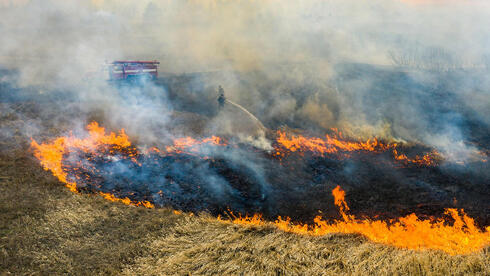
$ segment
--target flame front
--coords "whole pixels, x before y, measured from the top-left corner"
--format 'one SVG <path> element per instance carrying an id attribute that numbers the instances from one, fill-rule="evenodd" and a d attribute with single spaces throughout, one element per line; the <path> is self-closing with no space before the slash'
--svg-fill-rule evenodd
<path id="1" fill-rule="evenodd" d="M 300 234 L 319 236 L 331 233 L 359 233 L 373 241 L 398 247 L 412 249 L 437 249 L 453 255 L 458 254 L 466 254 L 478 251 L 490 244 L 490 226 L 483 231 L 476 226 L 474 220 L 465 214 L 463 210 L 446 209 L 446 214 L 452 218 L 453 223 L 440 219 L 420 219 L 414 214 L 388 221 L 374 220 L 363 218 L 357 218 L 353 215 L 348 214 L 349 208 L 345 200 L 345 193 L 338 185 L 332 192 L 335 204 L 339 209 L 342 220 L 328 221 L 319 216 L 314 219 L 315 225 L 293 223 L 290 218 L 279 217 L 273 222 L 268 222 L 259 214 L 248 216 L 234 216 L 231 212 L 231 219 L 227 220 L 218 217 L 219 221 L 245 225 L 267 225 L 271 224 L 284 231 Z M 106 134 L 104 129 L 94 122 L 87 126 L 88 136 L 82 139 L 77 138 L 72 135 L 58 138 L 50 143 L 38 143 L 33 140 L 31 144 L 35 157 L 39 160 L 43 168 L 50 171 L 73 192 L 78 192 L 77 185 L 77 179 L 72 179 L 68 177 L 67 169 L 62 162 L 73 152 L 98 153 L 105 149 L 110 153 L 117 151 L 124 151 L 128 159 L 137 164 L 135 156 L 141 154 L 131 144 L 123 129 L 119 134 L 112 133 Z M 325 139 L 296 136 L 289 137 L 283 132 L 278 132 L 277 144 L 287 149 L 291 152 L 302 152 L 309 151 L 314 153 L 329 154 L 342 152 L 363 151 L 383 152 L 392 149 L 394 159 L 403 162 L 424 165 L 433 165 L 437 153 L 432 152 L 423 156 L 410 159 L 404 153 L 399 153 L 397 144 L 385 144 L 375 139 L 368 140 L 364 142 L 346 141 L 337 137 L 327 135 Z M 173 154 L 183 152 L 195 152 L 199 145 L 206 144 L 222 146 L 227 144 L 220 138 L 215 136 L 199 140 L 188 137 L 174 140 L 173 145 L 166 147 L 164 152 L 157 148 L 152 148 L 147 151 L 162 154 Z M 96 192 L 107 200 L 119 202 L 130 205 L 154 208 L 153 202 L 145 201 L 134 201 L 126 197 L 118 198 L 113 193 Z"/>
<path id="2" fill-rule="evenodd" d="M 88 136 L 82 139 L 75 137 L 72 135 L 59 137 L 50 143 L 38 143 L 32 139 L 31 146 L 34 152 L 34 156 L 39 160 L 43 168 L 50 171 L 73 192 L 78 192 L 76 180 L 68 179 L 67 172 L 63 167 L 63 158 L 73 152 L 79 150 L 89 153 L 97 153 L 104 147 L 111 147 L 110 153 L 120 150 L 129 148 L 131 144 L 123 128 L 118 135 L 112 132 L 106 134 L 105 129 L 99 126 L 97 122 L 92 122 L 87 126 Z M 173 145 L 166 147 L 167 153 L 180 153 L 185 150 L 196 151 L 196 146 L 204 144 L 225 145 L 224 141 L 220 137 L 212 136 L 212 137 L 199 140 L 189 137 L 178 138 L 173 141 Z M 133 201 L 128 198 L 118 198 L 111 193 L 98 192 L 102 197 L 111 201 L 123 203 L 127 205 L 142 206 L 149 208 L 154 208 L 153 203 L 146 201 Z M 139 153 L 135 150 L 130 150 L 128 156 L 133 162 L 138 163 L 134 157 Z M 152 148 L 148 151 L 158 152 L 162 152 L 157 148 Z"/>
<path id="3" fill-rule="evenodd" d="M 67 180 L 67 173 L 63 168 L 63 157 L 76 149 L 86 152 L 96 152 L 100 147 L 110 145 L 115 149 L 128 148 L 131 144 L 123 128 L 118 135 L 112 132 L 108 135 L 105 134 L 105 129 L 99 126 L 97 122 L 92 122 L 87 127 L 89 136 L 83 139 L 76 138 L 72 135 L 57 138 L 51 143 L 43 143 L 39 144 L 32 139 L 31 146 L 34 150 L 34 156 L 40 160 L 41 164 L 45 169 L 50 171 L 73 192 L 78 192 L 76 182 L 72 180 Z M 143 206 L 150 208 L 155 206 L 151 203 L 146 201 L 142 202 L 132 201 L 128 198 L 118 198 L 111 194 L 99 192 L 106 200 L 121 202 L 128 205 Z"/>
<path id="4" fill-rule="evenodd" d="M 226 143 L 221 138 L 216 136 L 212 136 L 212 137 L 201 139 L 203 140 L 198 140 L 191 137 L 187 137 L 177 138 L 173 140 L 173 145 L 171 146 L 167 146 L 165 150 L 169 153 L 173 152 L 177 153 L 181 153 L 186 150 L 195 151 L 193 152 L 198 151 L 198 147 L 196 147 L 203 144 L 222 145 L 226 145 Z"/>
<path id="5" fill-rule="evenodd" d="M 242 225 L 272 225 L 283 231 L 299 234 L 318 236 L 334 233 L 357 233 L 365 236 L 372 241 L 376 242 L 414 250 L 431 249 L 441 250 L 451 255 L 467 254 L 479 251 L 490 244 L 490 226 L 486 227 L 484 231 L 479 230 L 473 219 L 465 214 L 463 210 L 458 210 L 451 208 L 446 209 L 446 214 L 451 216 L 454 221 L 452 225 L 441 219 L 421 220 L 414 214 L 389 221 L 385 221 L 366 219 L 359 219 L 354 216 L 346 214 L 349 208 L 345 200 L 345 193 L 338 185 L 332 192 L 335 204 L 339 209 L 342 218 L 329 223 L 320 216 L 314 218 L 315 225 L 298 224 L 292 223 L 290 218 L 279 218 L 273 222 L 267 222 L 258 214 L 251 216 L 232 216 L 231 220 L 218 219 L 223 222 L 230 222 Z"/>
<path id="6" fill-rule="evenodd" d="M 277 131 L 277 143 L 289 151 L 294 152 L 311 152 L 319 154 L 334 154 L 347 153 L 357 151 L 361 151 L 381 153 L 391 150 L 394 159 L 406 164 L 410 163 L 420 165 L 432 166 L 436 164 L 436 160 L 440 159 L 439 154 L 434 150 L 421 156 L 415 156 L 414 158 L 410 158 L 397 150 L 400 144 L 394 143 L 381 143 L 378 139 L 374 138 L 363 141 L 350 141 L 343 139 L 341 133 L 334 130 L 337 135 L 326 135 L 325 139 L 314 137 L 307 137 L 300 135 L 288 135 L 282 131 Z M 276 155 L 283 155 L 279 149 L 277 149 Z"/>
<path id="7" fill-rule="evenodd" d="M 98 146 L 105 145 L 112 145 L 120 147 L 127 147 L 131 145 L 128 138 L 123 128 L 118 136 L 114 132 L 106 136 L 104 128 L 100 127 L 96 121 L 86 126 L 90 136 L 84 139 L 80 139 L 73 136 L 63 137 L 58 138 L 49 144 L 38 144 L 36 141 L 32 140 L 31 145 L 34 150 L 34 156 L 40 160 L 42 165 L 46 170 L 50 170 L 53 174 L 55 176 L 68 187 L 71 191 L 76 192 L 76 183 L 67 180 L 67 173 L 62 168 L 63 155 L 69 153 L 74 148 L 82 149 L 87 152 L 96 150 Z"/>

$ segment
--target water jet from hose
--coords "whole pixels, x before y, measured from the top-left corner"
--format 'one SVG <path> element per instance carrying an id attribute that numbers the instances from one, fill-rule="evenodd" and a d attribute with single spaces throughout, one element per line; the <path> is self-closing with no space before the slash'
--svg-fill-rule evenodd
<path id="1" fill-rule="evenodd" d="M 240 105 L 231 101 L 227 99 L 225 99 L 225 103 L 226 102 L 238 108 L 248 115 L 253 120 L 257 123 L 258 127 L 263 131 L 267 130 L 266 129 L 265 127 L 258 118 L 257 118 L 251 113 L 246 109 Z"/>

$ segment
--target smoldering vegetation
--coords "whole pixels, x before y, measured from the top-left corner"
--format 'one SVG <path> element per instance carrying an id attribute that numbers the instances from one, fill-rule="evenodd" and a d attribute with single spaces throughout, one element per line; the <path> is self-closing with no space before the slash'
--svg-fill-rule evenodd
<path id="1" fill-rule="evenodd" d="M 487 200 L 490 196 L 488 162 L 480 162 L 487 155 L 490 133 L 486 111 L 489 106 L 487 68 L 451 68 L 447 70 L 376 65 L 343 62 L 329 67 L 329 77 L 320 76 L 303 64 L 278 65 L 244 72 L 233 70 L 186 73 L 163 73 L 153 82 L 129 83 L 112 83 L 96 79 L 90 79 L 75 86 L 56 87 L 39 85 L 23 86 L 19 80 L 23 70 L 2 70 L 1 95 L 6 122 L 2 129 L 2 136 L 26 147 L 31 137 L 39 141 L 45 141 L 72 131 L 76 135 L 83 135 L 85 124 L 94 120 L 113 131 L 124 128 L 135 145 L 141 147 L 164 146 L 181 136 L 203 137 L 219 135 L 239 143 L 241 149 L 226 148 L 202 152 L 212 158 L 208 161 L 190 155 L 162 158 L 156 156 L 140 157 L 141 168 L 123 160 L 95 160 L 92 165 L 103 173 L 80 171 L 73 175 L 91 176 L 79 188 L 87 192 L 102 191 L 137 200 L 148 200 L 160 206 L 168 206 L 187 211 L 225 214 L 229 211 L 245 214 L 262 213 L 270 219 L 285 215 L 296 221 L 309 222 L 320 212 L 327 218 L 337 218 L 338 214 L 330 194 L 332 188 L 340 184 L 350 194 L 349 203 L 354 214 L 389 219 L 415 212 L 420 216 L 442 216 L 446 207 L 464 208 L 482 227 L 489 224 L 490 205 Z M 292 128 L 306 135 L 321 136 L 335 126 L 352 139 L 377 138 L 407 143 L 407 148 L 437 149 L 445 159 L 435 168 L 417 167 L 400 168 L 389 162 L 389 156 L 355 155 L 348 159 L 323 158 L 294 156 L 282 162 L 277 161 L 258 140 L 265 139 L 269 145 L 274 141 L 274 131 L 282 127 Z M 268 129 L 267 133 L 258 134 L 248 130 L 237 137 L 237 129 L 250 123 L 250 118 L 235 110 L 220 116 L 216 87 L 223 85 L 227 97 L 242 105 L 259 119 Z"/>
<path id="2" fill-rule="evenodd" d="M 280 160 L 257 149 L 242 146 L 241 148 L 225 147 L 205 150 L 206 157 L 183 153 L 162 156 L 158 154 L 137 155 L 134 160 L 129 160 L 123 152 L 115 154 L 103 151 L 95 154 L 71 153 L 64 162 L 69 179 L 77 179 L 78 187 L 82 192 L 92 193 L 98 191 L 115 194 L 119 198 L 129 198 L 134 201 L 149 201 L 161 207 L 169 206 L 176 209 L 198 213 L 204 211 L 214 215 L 247 214 L 261 213 L 266 218 L 272 220 L 279 216 L 290 217 L 295 221 L 311 223 L 314 216 L 321 214 L 327 218 L 338 218 L 338 212 L 334 204 L 330 191 L 339 183 L 348 190 L 352 213 L 363 216 L 392 219 L 415 212 L 420 217 L 443 216 L 445 208 L 463 208 L 482 226 L 488 225 L 488 177 L 440 167 L 401 166 L 393 162 L 388 154 L 382 155 L 359 153 L 340 160 L 336 157 L 317 157 L 310 155 L 303 156 L 296 154 Z M 487 166 L 483 163 L 480 168 L 487 171 Z M 81 159 L 84 165 L 76 166 Z"/>
<path id="3" fill-rule="evenodd" d="M 115 131 L 124 126 L 136 147 L 164 146 L 172 143 L 172 139 L 186 135 L 197 137 L 221 134 L 233 144 L 238 142 L 238 148 L 231 146 L 202 148 L 198 154 L 158 155 L 138 155 L 137 162 L 142 166 L 123 158 L 125 152 L 113 154 L 101 152 L 87 160 L 83 153 L 75 153 L 66 158 L 65 165 L 69 168 L 81 160 L 88 163 L 87 170 L 69 171 L 69 177 L 81 177 L 79 188 L 83 192 L 110 192 L 121 198 L 127 197 L 133 200 L 147 200 L 161 207 L 169 206 L 181 210 L 226 215 L 230 212 L 245 214 L 263 213 L 267 219 L 274 219 L 278 216 L 291 217 L 294 221 L 309 222 L 319 213 L 328 218 L 339 218 L 330 191 L 339 183 L 348 193 L 352 214 L 390 219 L 414 212 L 420 216 L 442 216 L 446 207 L 462 208 L 483 227 L 489 224 L 488 163 L 466 158 L 464 164 L 448 158 L 434 167 L 412 165 L 404 166 L 394 163 L 389 153 L 382 155 L 364 153 L 352 154 L 349 158 L 325 157 L 294 154 L 279 161 L 272 152 L 239 139 L 231 133 L 216 133 L 212 120 L 219 114 L 215 88 L 232 75 L 237 79 L 240 87 L 251 87 L 253 81 L 262 77 L 261 73 L 218 72 L 210 73 L 162 76 L 153 83 L 121 83 L 107 86 L 106 99 L 95 103 L 92 99 L 73 98 L 73 93 L 67 92 L 47 102 L 32 103 L 28 101 L 44 95 L 33 95 L 29 89 L 19 89 L 15 96 L 3 94 L 8 106 L 21 106 L 19 111 L 10 110 L 10 114 L 23 114 L 23 104 L 36 107 L 35 111 L 26 110 L 24 115 L 33 126 L 46 119 L 51 127 L 59 128 L 43 116 L 44 109 L 50 108 L 52 113 L 65 112 L 64 130 L 53 136 L 30 131 L 36 140 L 45 141 L 74 129 L 76 135 L 84 135 L 84 123 L 95 120 Z M 443 128 L 438 123 L 446 122 L 448 116 L 457 117 L 467 142 L 479 152 L 486 152 L 488 127 L 458 95 L 444 85 L 457 78 L 467 80 L 471 77 L 476 85 L 485 85 L 481 71 L 425 72 L 434 76 L 434 83 L 427 84 L 417 79 L 418 72 L 356 64 L 345 64 L 338 67 L 334 81 L 337 96 L 353 103 L 352 107 L 375 123 L 381 113 L 387 125 L 396 125 L 382 139 L 391 139 L 402 136 L 402 130 L 417 126 L 435 129 L 430 131 L 437 135 Z M 314 93 L 304 92 L 316 90 L 307 84 L 290 85 L 289 98 L 296 94 L 298 109 L 292 110 L 290 117 L 268 119 L 267 111 L 244 103 L 245 107 L 256 115 L 270 131 L 266 135 L 273 144 L 274 130 L 286 126 L 293 127 L 305 135 L 321 135 L 329 130 L 301 112 Z M 416 138 L 407 137 L 406 151 L 424 152 L 433 149 L 430 145 L 418 142 Z M 422 114 L 410 113 L 414 118 L 408 117 L 408 112 L 395 112 L 409 105 L 422 107 L 427 104 L 432 108 Z M 364 91 L 354 84 L 367 79 L 372 81 Z M 340 109 L 332 116 L 341 118 L 344 112 L 354 112 Z M 236 124 L 251 120 L 242 114 Z M 271 106 L 274 100 L 261 99 L 265 106 Z M 273 83 L 260 89 L 266 91 L 277 83 Z M 371 108 L 362 109 L 361 101 Z M 90 112 L 84 112 L 90 104 Z M 391 112 L 394 117 L 386 117 Z M 42 131 L 44 127 L 35 130 Z"/>
<path id="4" fill-rule="evenodd" d="M 0 1 L 0 203 L 0 233 L 8 237 L 0 240 L 0 267 L 10 273 L 72 274 L 88 271 L 111 274 L 179 273 L 185 270 L 216 274 L 245 272 L 263 274 L 271 271 L 313 274 L 330 273 L 378 273 L 381 265 L 384 273 L 485 273 L 488 269 L 488 250 L 468 256 L 451 257 L 437 252 L 411 252 L 370 244 L 360 237 L 334 236 L 316 238 L 291 235 L 263 227 L 244 228 L 212 222 L 207 214 L 196 217 L 172 215 L 165 207 L 215 215 L 263 213 L 267 220 L 286 215 L 296 222 L 308 222 L 319 213 L 327 219 L 339 218 L 330 192 L 337 184 L 347 191 L 346 199 L 354 215 L 389 219 L 415 212 L 419 217 L 442 216 L 444 207 L 463 208 L 482 227 L 490 225 L 490 181 L 488 157 L 490 141 L 489 12 L 487 1 L 396 1 L 316 0 L 296 2 L 272 1 L 33 1 Z M 94 120 L 111 131 L 125 130 L 137 151 L 169 145 L 176 138 L 188 136 L 198 138 L 219 135 L 231 143 L 224 147 L 203 147 L 197 154 L 137 155 L 140 166 L 123 158 L 124 151 L 95 156 L 82 171 L 69 170 L 69 177 L 80 176 L 80 193 L 106 192 L 136 200 L 149 200 L 161 208 L 153 210 L 123 206 L 97 197 L 70 194 L 32 157 L 31 138 L 41 143 L 62 135 L 86 136 L 85 125 Z M 443 156 L 436 166 L 399 165 L 387 154 L 352 153 L 348 158 L 294 153 L 281 160 L 272 154 L 276 129 L 319 137 L 335 128 L 339 129 L 347 139 L 361 140 L 372 138 L 403 143 L 407 155 L 435 149 Z M 103 79 L 103 63 L 117 59 L 156 59 L 161 62 L 159 78 L 152 82 L 112 83 Z M 242 106 L 260 120 L 266 131 L 258 131 L 248 116 L 236 109 L 217 107 L 217 85 L 223 86 L 226 98 Z M 80 151 L 64 160 L 66 168 L 86 157 Z"/>
<path id="5" fill-rule="evenodd" d="M 38 166 L 27 151 L 18 152 L 14 157 L 7 157 L 2 150 L 0 154 L 0 232 L 7 237 L 0 239 L 0 272 L 8 274 L 24 275 L 31 274 L 94 274 L 125 275 L 144 274 L 155 275 L 191 272 L 195 274 L 267 274 L 273 273 L 306 274 L 338 273 L 390 275 L 395 273 L 404 274 L 483 274 L 490 268 L 489 251 L 461 256 L 451 256 L 442 252 L 405 250 L 373 243 L 358 235 L 330 235 L 319 237 L 296 235 L 261 226 L 247 227 L 221 223 L 210 217 L 202 216 L 176 215 L 169 209 L 154 209 L 138 208 L 108 201 L 100 197 L 73 194 L 59 184 L 56 178 Z"/>

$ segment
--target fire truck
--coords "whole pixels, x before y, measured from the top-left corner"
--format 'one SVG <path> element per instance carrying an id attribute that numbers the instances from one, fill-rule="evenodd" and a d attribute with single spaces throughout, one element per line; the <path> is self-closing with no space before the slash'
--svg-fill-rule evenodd
<path id="1" fill-rule="evenodd" d="M 155 60 L 153 61 L 141 61 L 123 60 L 119 60 L 107 64 L 109 73 L 109 80 L 126 80 L 149 79 L 156 79 L 158 76 L 158 66 L 161 63 Z"/>

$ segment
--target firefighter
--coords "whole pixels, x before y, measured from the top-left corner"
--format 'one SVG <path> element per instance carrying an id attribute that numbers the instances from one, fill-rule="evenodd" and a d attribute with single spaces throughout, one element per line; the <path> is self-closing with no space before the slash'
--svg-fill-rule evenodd
<path id="1" fill-rule="evenodd" d="M 224 106 L 224 102 L 225 104 L 226 99 L 224 95 L 224 91 L 222 87 L 220 86 L 222 85 L 219 85 L 218 90 L 219 95 L 218 100 L 217 98 L 219 104 L 219 108 L 223 108 Z"/>

